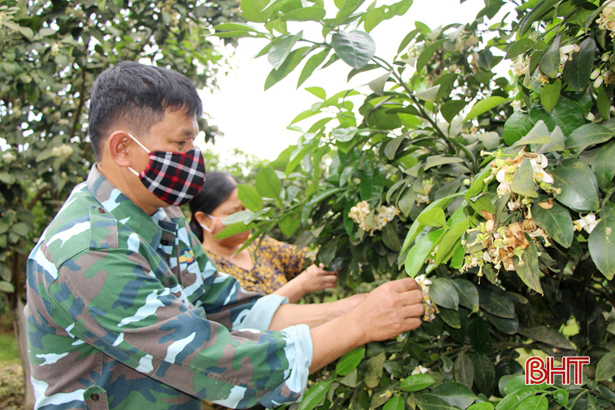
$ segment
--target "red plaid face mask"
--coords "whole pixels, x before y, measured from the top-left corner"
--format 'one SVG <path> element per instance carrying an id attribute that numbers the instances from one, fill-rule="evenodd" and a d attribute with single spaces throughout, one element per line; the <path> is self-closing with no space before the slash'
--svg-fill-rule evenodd
<path id="1" fill-rule="evenodd" d="M 140 173 L 129 167 L 132 172 L 139 177 L 141 181 L 147 189 L 159 198 L 170 205 L 180 206 L 191 200 L 201 189 L 204 183 L 206 174 L 204 159 L 200 150 L 196 147 L 186 152 L 151 151 L 133 136 L 128 134 L 133 140 L 149 154 L 149 162 L 146 168 Z"/>

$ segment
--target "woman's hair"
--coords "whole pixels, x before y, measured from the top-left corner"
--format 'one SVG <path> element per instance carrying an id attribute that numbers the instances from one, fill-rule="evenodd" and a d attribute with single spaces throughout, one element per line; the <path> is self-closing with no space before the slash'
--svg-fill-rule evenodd
<path id="1" fill-rule="evenodd" d="M 195 213 L 199 211 L 209 215 L 225 201 L 228 199 L 233 190 L 237 188 L 239 181 L 235 176 L 224 172 L 207 172 L 206 180 L 201 190 L 189 203 L 191 214 L 190 228 L 200 241 L 203 241 L 202 229 L 195 217 Z"/>

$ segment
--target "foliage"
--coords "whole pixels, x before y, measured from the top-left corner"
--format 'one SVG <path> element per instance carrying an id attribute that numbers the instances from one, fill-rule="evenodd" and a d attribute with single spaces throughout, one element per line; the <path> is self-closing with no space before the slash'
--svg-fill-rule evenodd
<path id="1" fill-rule="evenodd" d="M 238 3 L 234 0 L 215 2 L 172 0 L 157 3 L 117 0 L 32 2 L 9 0 L 0 4 L 0 137 L 2 152 L 0 163 L 0 291 L 11 292 L 13 301 L 22 294 L 25 257 L 74 185 L 84 179 L 94 159 L 87 138 L 87 101 L 92 83 L 100 72 L 120 60 L 136 60 L 174 69 L 188 76 L 198 88 L 215 86 L 214 76 L 226 62 L 211 42 L 204 40 L 212 25 L 228 22 L 243 21 L 238 14 Z M 212 140 L 217 131 L 201 119 L 200 124 L 208 140 Z"/>
<path id="2" fill-rule="evenodd" d="M 338 269 L 345 288 L 367 290 L 383 282 L 410 274 L 422 284 L 426 298 L 424 323 L 418 330 L 388 343 L 373 343 L 353 351 L 323 371 L 308 392 L 299 408 L 465 409 L 560 408 L 615 408 L 613 373 L 604 371 L 612 364 L 615 342 L 614 227 L 615 221 L 613 153 L 615 128 L 611 116 L 615 68 L 613 54 L 615 27 L 615 4 L 596 1 L 550 0 L 521 2 L 501 23 L 490 21 L 505 4 L 501 1 L 488 1 L 473 23 L 431 29 L 420 21 L 402 40 L 392 62 L 379 58 L 369 31 L 384 21 L 407 12 L 413 2 L 405 0 L 390 5 L 362 7 L 363 1 L 335 1 L 336 11 L 325 10 L 322 0 L 308 2 L 242 0 L 243 18 L 262 25 L 217 25 L 219 37 L 260 37 L 271 41 L 261 53 L 274 66 L 264 84 L 267 89 L 304 63 L 299 76 L 298 87 L 318 68 L 323 69 L 340 59 L 350 67 L 348 77 L 373 72 L 369 90 L 346 90 L 330 95 L 320 87 L 308 88 L 320 101 L 293 119 L 292 126 L 312 120 L 296 146 L 289 147 L 270 167 L 259 170 L 254 187 L 240 187 L 240 195 L 248 210 L 228 218 L 224 236 L 251 228 L 257 235 L 277 226 L 287 235 L 299 235 L 300 242 L 319 245 L 318 260 L 333 269 Z M 521 357 L 537 353 L 552 356 L 591 356 L 582 386 L 553 385 L 525 386 Z M 307 38 L 302 27 L 315 21 L 322 25 L 322 38 Z M 502 60 L 512 66 L 512 79 L 501 76 Z M 576 334 L 561 332 L 578 323 Z"/>

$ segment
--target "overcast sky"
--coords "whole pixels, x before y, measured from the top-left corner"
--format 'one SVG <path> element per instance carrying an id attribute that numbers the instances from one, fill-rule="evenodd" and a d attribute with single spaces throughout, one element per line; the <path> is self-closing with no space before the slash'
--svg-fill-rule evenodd
<path id="1" fill-rule="evenodd" d="M 322 86 L 330 96 L 339 91 L 364 84 L 382 74 L 376 71 L 371 72 L 370 77 L 354 77 L 352 85 L 345 82 L 350 67 L 340 60 L 324 70 L 318 70 L 297 90 L 296 85 L 303 63 L 290 75 L 264 92 L 265 79 L 272 68 L 265 57 L 253 58 L 267 42 L 257 39 L 241 39 L 232 60 L 235 67 L 227 76 L 218 78 L 219 90 L 202 92 L 205 110 L 212 118 L 210 123 L 217 125 L 224 134 L 214 145 L 208 144 L 203 146 L 223 155 L 236 148 L 264 159 L 273 160 L 288 146 L 296 143 L 300 133 L 286 129 L 294 117 L 318 101 L 317 97 L 306 91 L 305 87 Z M 370 33 L 376 43 L 376 55 L 390 61 L 395 54 L 399 44 L 406 34 L 415 28 L 414 20 L 423 22 L 433 29 L 441 25 L 471 22 L 484 5 L 483 0 L 468 0 L 461 4 L 456 0 L 415 0 L 408 13 L 382 23 Z M 306 125 L 312 124 L 306 119 Z"/>

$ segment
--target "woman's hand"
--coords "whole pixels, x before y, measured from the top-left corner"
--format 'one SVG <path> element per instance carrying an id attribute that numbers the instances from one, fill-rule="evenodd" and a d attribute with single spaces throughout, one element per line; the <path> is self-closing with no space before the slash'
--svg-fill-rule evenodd
<path id="1" fill-rule="evenodd" d="M 321 264 L 317 266 L 313 264 L 300 274 L 294 279 L 300 282 L 301 286 L 305 293 L 309 293 L 321 290 L 335 287 L 337 284 L 337 271 L 329 271 L 325 270 L 323 265 Z"/>

